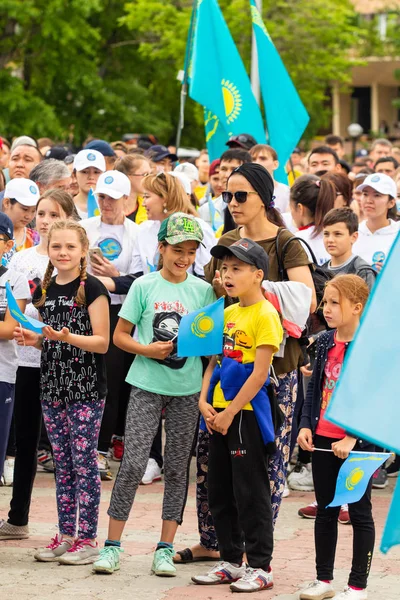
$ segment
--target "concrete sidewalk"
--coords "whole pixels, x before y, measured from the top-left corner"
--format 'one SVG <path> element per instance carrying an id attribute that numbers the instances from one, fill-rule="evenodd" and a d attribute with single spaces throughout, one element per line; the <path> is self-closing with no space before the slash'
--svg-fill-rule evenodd
<path id="1" fill-rule="evenodd" d="M 173 600 L 196 599 L 208 600 L 233 598 L 227 586 L 202 587 L 190 584 L 191 575 L 206 571 L 211 563 L 180 566 L 176 578 L 160 578 L 150 575 L 153 549 L 159 538 L 160 520 L 163 486 L 162 482 L 140 488 L 123 540 L 124 553 L 121 558 L 121 571 L 111 576 L 92 575 L 90 566 L 67 567 L 52 563 L 38 563 L 32 558 L 34 549 L 47 544 L 56 531 L 57 522 L 53 475 L 41 472 L 36 479 L 30 517 L 31 536 L 29 540 L 0 542 L 0 600 L 72 600 L 156 600 L 169 599 Z M 278 600 L 296 600 L 299 587 L 315 578 L 314 565 L 313 522 L 297 517 L 298 509 L 313 500 L 313 494 L 292 492 L 283 502 L 275 537 L 276 541 L 273 564 L 275 584 L 273 590 L 260 593 L 260 597 Z M 369 600 L 398 600 L 400 596 L 400 546 L 384 557 L 377 549 L 373 561 L 369 589 Z M 339 591 L 345 586 L 351 558 L 352 538 L 352 526 L 340 526 L 336 565 L 335 585 Z M 176 549 L 182 549 L 198 542 L 194 482 L 193 476 L 183 525 L 179 530 L 175 545 Z M 373 503 L 377 530 L 377 548 L 379 544 L 393 488 L 393 479 L 387 489 L 374 491 Z M 106 514 L 113 482 L 103 482 L 99 537 L 101 544 L 106 536 L 108 519 Z M 6 518 L 11 494 L 10 488 L 0 488 L 0 518 Z M 253 594 L 240 594 L 241 598 L 254 597 Z M 118 464 L 113 463 L 114 473 Z"/>

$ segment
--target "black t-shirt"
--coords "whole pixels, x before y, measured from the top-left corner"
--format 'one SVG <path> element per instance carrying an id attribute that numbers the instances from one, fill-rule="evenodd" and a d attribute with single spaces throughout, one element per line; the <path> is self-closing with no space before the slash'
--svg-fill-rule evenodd
<path id="1" fill-rule="evenodd" d="M 42 397 L 48 401 L 53 401 L 57 399 L 68 402 L 96 400 L 105 398 L 107 393 L 107 387 L 105 361 L 105 355 L 86 351 L 62 341 L 52 341 L 44 337 L 41 360 L 41 389 Z M 38 309 L 44 323 L 59 331 L 65 326 L 74 334 L 89 336 L 93 334 L 89 316 L 88 308 L 99 296 L 104 295 L 109 299 L 109 295 L 104 285 L 92 275 L 88 275 L 85 284 L 86 306 L 76 305 L 75 298 L 80 282 L 79 278 L 65 285 L 58 285 L 53 277 L 48 287 L 45 304 Z M 40 284 L 36 289 L 33 296 L 34 302 L 40 298 L 42 291 Z"/>

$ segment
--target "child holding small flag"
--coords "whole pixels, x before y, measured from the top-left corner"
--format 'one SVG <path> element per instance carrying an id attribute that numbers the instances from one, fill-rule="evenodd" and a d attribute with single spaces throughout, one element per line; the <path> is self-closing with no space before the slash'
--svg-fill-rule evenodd
<path id="1" fill-rule="evenodd" d="M 300 593 L 300 600 L 322 600 L 333 597 L 337 600 L 367 600 L 366 586 L 373 553 L 375 534 L 371 503 L 371 480 L 362 498 L 358 501 L 349 504 L 349 512 L 354 535 L 352 568 L 346 589 L 341 593 L 336 595 L 332 582 L 338 530 L 338 519 L 340 507 L 327 507 L 334 499 L 338 473 L 344 461 L 353 449 L 371 450 L 371 446 L 349 435 L 343 430 L 326 419 L 325 414 L 341 372 L 346 353 L 358 327 L 368 296 L 369 291 L 366 282 L 357 275 L 348 274 L 335 276 L 326 286 L 323 301 L 324 318 L 332 329 L 324 333 L 318 338 L 316 359 L 302 412 L 298 442 L 302 449 L 313 452 L 312 468 L 316 498 L 318 505 L 315 526 L 316 561 L 317 579 Z"/>
<path id="2" fill-rule="evenodd" d="M 229 297 L 239 298 L 239 302 L 225 309 L 223 357 L 212 360 L 205 373 L 199 406 L 210 434 L 208 472 L 208 499 L 217 537 L 221 560 L 205 575 L 192 577 L 193 582 L 200 585 L 229 584 L 232 592 L 254 592 L 273 587 L 271 564 L 273 544 L 273 517 L 268 469 L 269 457 L 276 449 L 272 398 L 269 394 L 269 371 L 273 356 L 281 344 L 283 332 L 277 311 L 264 297 L 261 284 L 268 276 L 269 261 L 267 254 L 259 244 L 247 238 L 242 238 L 228 247 L 217 245 L 211 251 L 212 256 L 222 261 L 221 269 L 222 283 Z M 243 563 L 244 551 L 247 555 L 248 566 Z"/>
<path id="3" fill-rule="evenodd" d="M 186 272 L 195 261 L 197 250 L 203 239 L 203 232 L 195 217 L 178 211 L 163 221 L 158 233 L 158 248 L 162 262 L 161 270 L 150 273 L 135 280 L 119 313 L 119 319 L 114 335 L 114 343 L 123 350 L 136 355 L 127 377 L 127 382 L 132 385 L 126 418 L 124 455 L 114 487 L 108 512 L 110 519 L 107 539 L 93 570 L 98 573 L 112 573 L 120 568 L 121 537 L 130 513 L 137 489 L 144 475 L 153 441 L 158 429 L 164 407 L 166 439 L 164 468 L 165 484 L 161 536 L 153 558 L 152 573 L 161 576 L 175 576 L 173 541 L 178 527 L 181 523 L 187 496 L 189 463 L 199 416 L 198 403 L 202 377 L 202 365 L 200 356 L 180 357 L 177 353 L 177 340 L 179 325 L 183 316 L 213 303 L 216 297 L 210 284 Z M 138 333 L 132 338 L 133 327 Z"/>

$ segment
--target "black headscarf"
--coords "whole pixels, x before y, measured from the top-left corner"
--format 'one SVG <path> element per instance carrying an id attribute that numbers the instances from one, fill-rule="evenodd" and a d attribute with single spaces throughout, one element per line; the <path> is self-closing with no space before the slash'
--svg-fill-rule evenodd
<path id="1" fill-rule="evenodd" d="M 262 166 L 256 163 L 244 163 L 233 171 L 230 177 L 236 174 L 242 175 L 251 185 L 261 198 L 261 199 L 267 210 L 274 207 L 274 183 L 272 178 L 268 171 Z"/>

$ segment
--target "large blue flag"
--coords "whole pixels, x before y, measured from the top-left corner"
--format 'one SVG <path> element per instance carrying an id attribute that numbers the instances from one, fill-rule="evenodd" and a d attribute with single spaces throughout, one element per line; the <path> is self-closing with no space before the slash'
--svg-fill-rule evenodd
<path id="1" fill-rule="evenodd" d="M 25 315 L 20 309 L 11 289 L 10 283 L 6 282 L 5 286 L 6 290 L 6 296 L 8 308 L 13 318 L 24 328 L 35 332 L 41 334 L 44 326 L 45 328 L 45 323 L 31 317 Z"/>
<path id="2" fill-rule="evenodd" d="M 340 377 L 326 414 L 327 418 L 345 429 L 354 433 L 361 438 L 367 438 L 380 446 L 391 450 L 400 454 L 400 437 L 399 433 L 400 415 L 399 387 L 398 380 L 400 357 L 400 345 L 399 330 L 396 324 L 396 316 L 398 312 L 400 293 L 400 234 L 398 234 L 370 296 L 354 340 L 351 345 Z"/>
<path id="3" fill-rule="evenodd" d="M 361 452 L 351 452 L 349 456 L 341 467 L 337 478 L 335 494 L 334 498 L 328 507 L 336 507 L 345 504 L 355 503 L 361 499 L 373 474 L 389 457 L 391 453 Z"/>
<path id="4" fill-rule="evenodd" d="M 189 44 L 189 96 L 205 107 L 205 122 L 207 146 L 211 160 L 218 158 L 227 148 L 225 144 L 232 135 L 247 133 L 251 135 L 260 143 L 264 143 L 266 138 L 260 109 L 253 94 L 248 76 L 238 51 L 216 0 L 198 0 L 193 25 L 193 37 Z"/>
<path id="5" fill-rule="evenodd" d="M 287 176 L 285 170 L 285 166 L 293 150 L 297 145 L 309 121 L 309 116 L 284 65 L 276 48 L 264 24 L 256 5 L 255 0 L 250 0 L 253 28 L 257 45 L 260 83 L 266 118 L 269 143 L 277 152 L 280 165 L 279 169 L 275 171 L 274 176 L 276 180 L 287 183 Z"/>
<path id="6" fill-rule="evenodd" d="M 397 482 L 392 500 L 383 535 L 380 548 L 383 553 L 387 553 L 390 548 L 396 545 L 400 544 L 400 478 Z"/>
<path id="7" fill-rule="evenodd" d="M 177 352 L 178 357 L 199 356 L 209 356 L 218 354 L 222 352 L 223 340 L 224 316 L 224 299 L 222 296 L 219 300 L 208 306 L 192 312 L 182 318 L 179 327 L 178 335 Z"/>
<path id="8" fill-rule="evenodd" d="M 100 211 L 96 197 L 91 187 L 88 194 L 87 206 L 88 218 L 100 215 Z"/>

